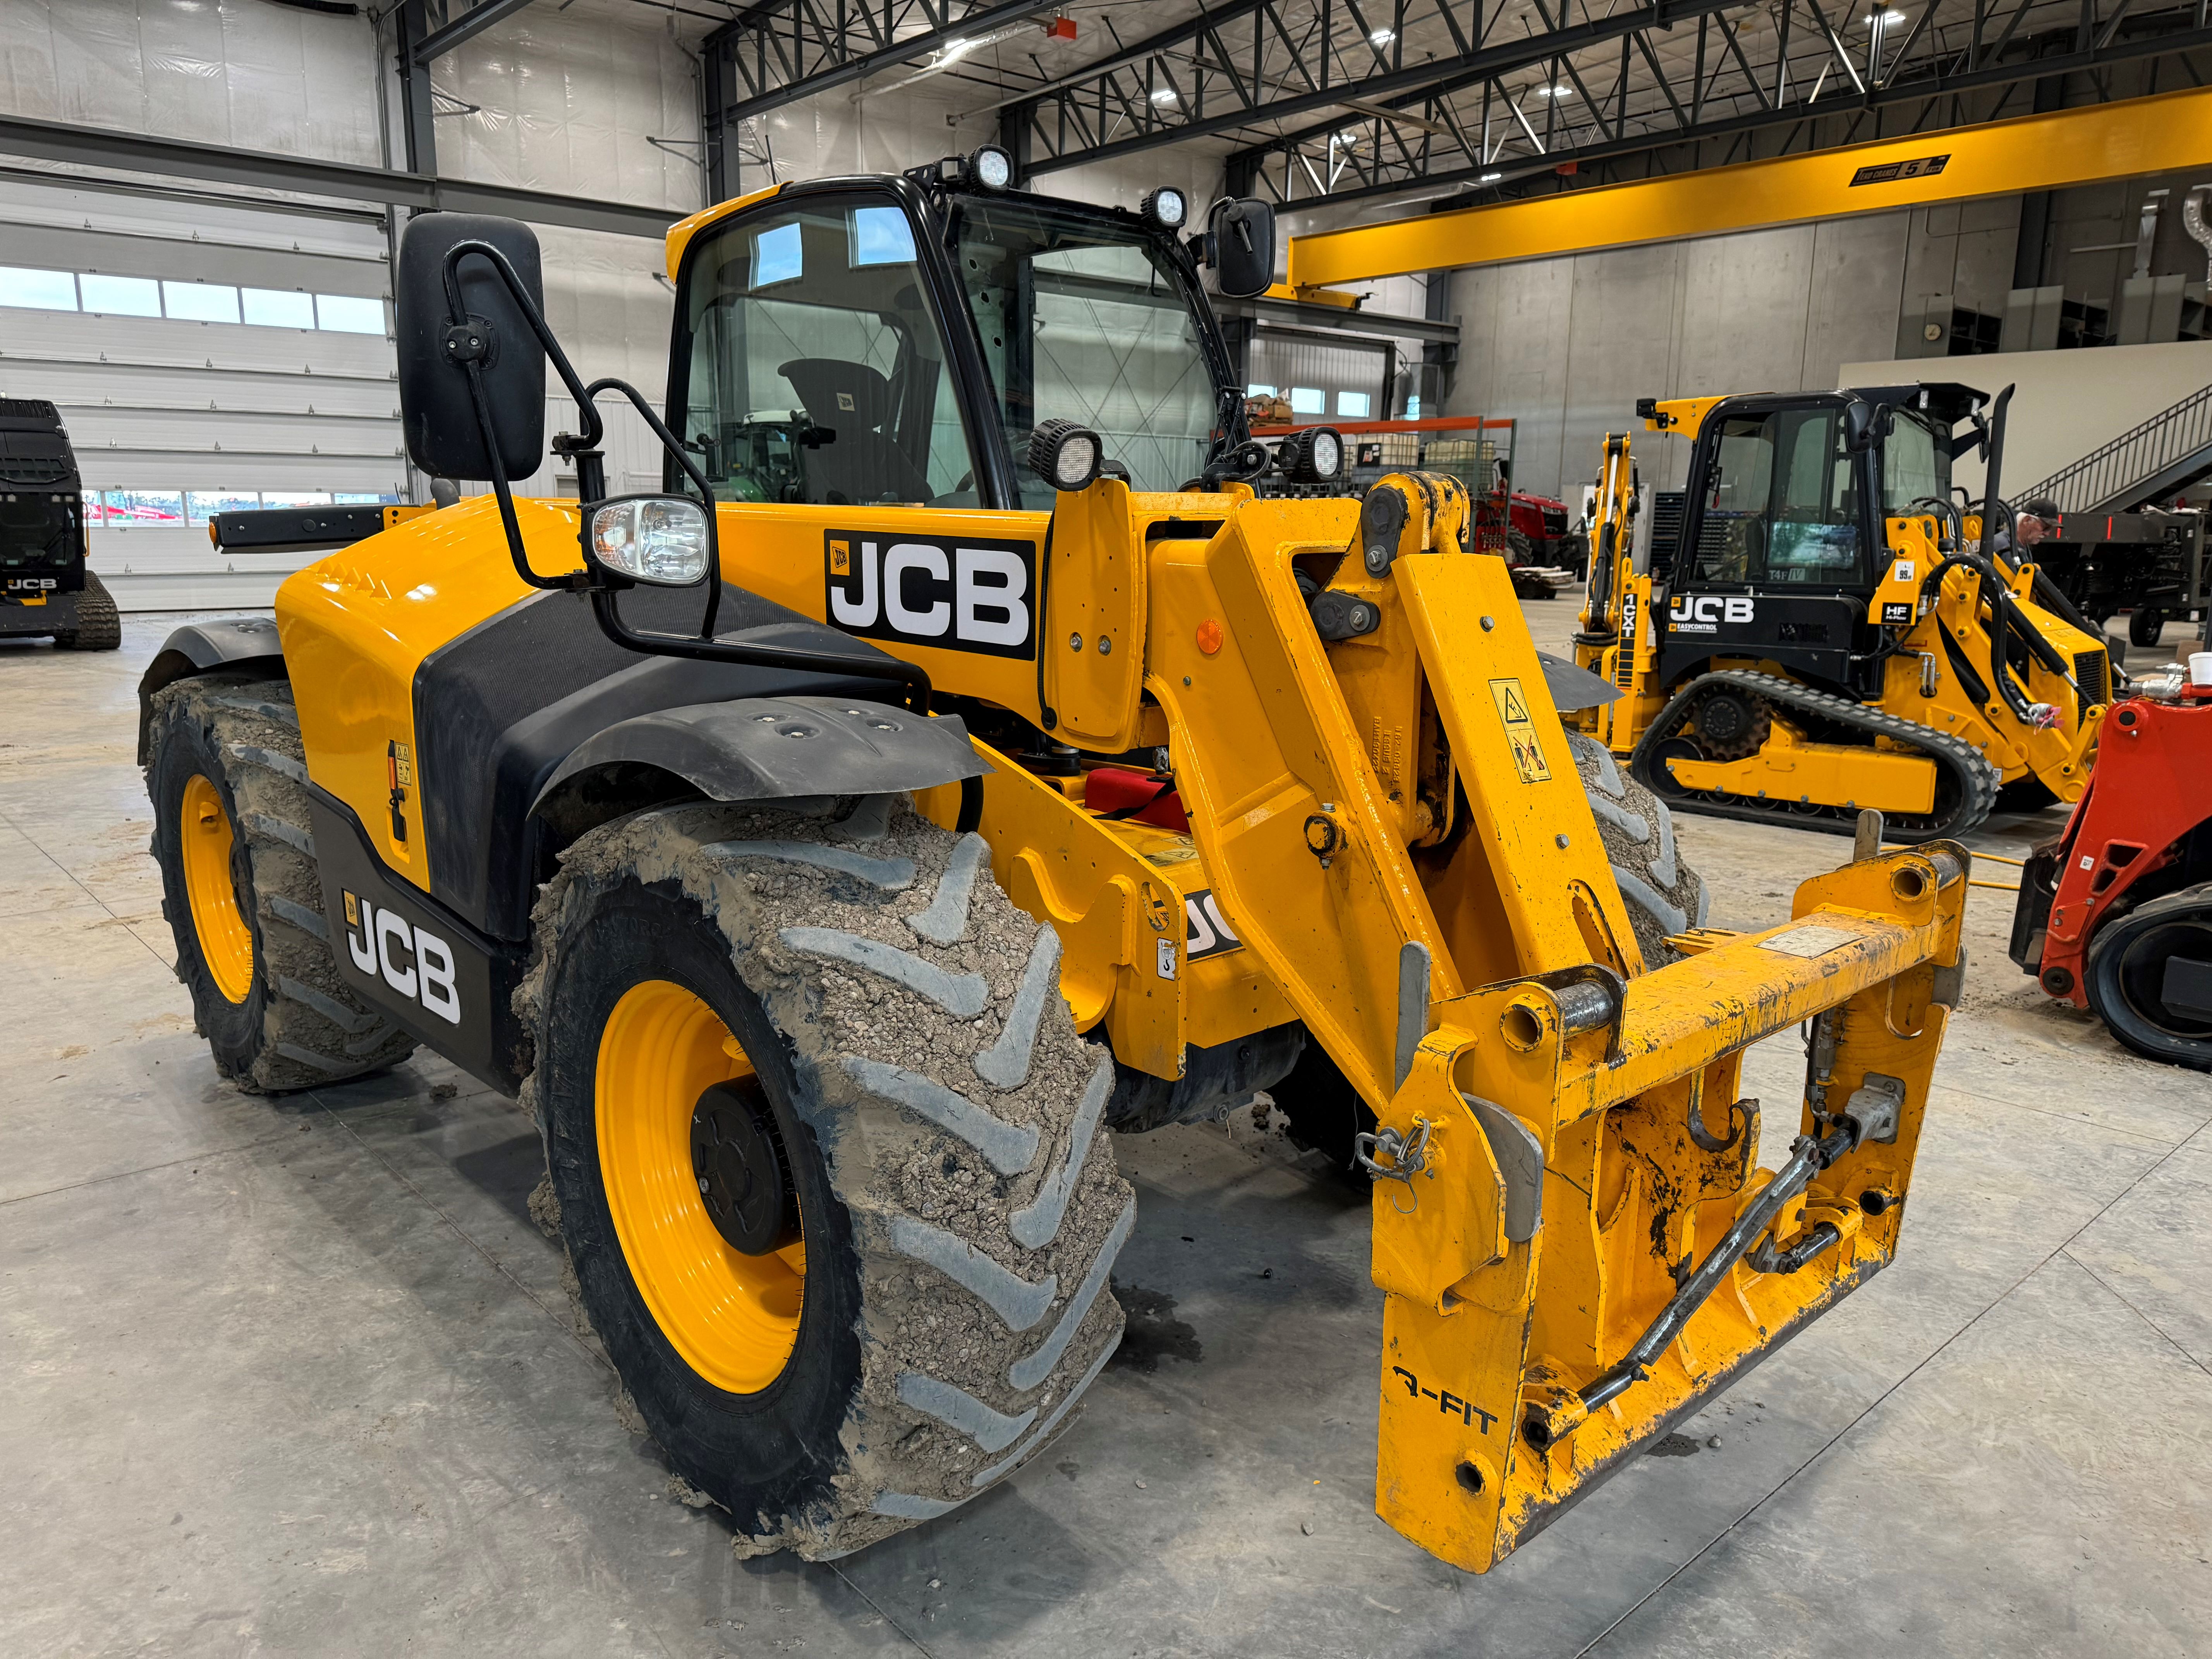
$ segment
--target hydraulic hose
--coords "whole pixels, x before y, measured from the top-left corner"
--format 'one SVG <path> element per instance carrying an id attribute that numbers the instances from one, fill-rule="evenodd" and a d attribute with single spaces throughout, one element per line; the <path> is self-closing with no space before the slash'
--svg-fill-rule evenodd
<path id="1" fill-rule="evenodd" d="M 1648 1375 L 1649 1369 L 1676 1339 L 1688 1322 L 1770 1226 L 1789 1202 L 1808 1186 L 1813 1178 L 1857 1145 L 1858 1129 L 1848 1121 L 1823 1139 L 1802 1134 L 1792 1145 L 1792 1156 L 1741 1214 L 1706 1258 L 1684 1281 L 1667 1307 L 1617 1364 L 1549 1415 L 1531 1413 L 1522 1431 L 1540 1449 Z"/>

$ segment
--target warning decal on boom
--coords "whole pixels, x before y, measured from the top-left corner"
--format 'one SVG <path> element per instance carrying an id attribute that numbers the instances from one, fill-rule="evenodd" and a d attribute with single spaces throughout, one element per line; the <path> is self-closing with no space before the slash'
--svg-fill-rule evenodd
<path id="1" fill-rule="evenodd" d="M 1544 757 L 1521 682 L 1516 678 L 1491 679 L 1489 685 L 1506 733 L 1519 776 L 1525 784 L 1549 780 L 1551 774 Z"/>

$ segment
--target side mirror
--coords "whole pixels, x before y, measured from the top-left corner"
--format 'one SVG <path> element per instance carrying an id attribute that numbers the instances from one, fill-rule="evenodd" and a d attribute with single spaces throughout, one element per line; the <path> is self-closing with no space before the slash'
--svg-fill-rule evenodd
<path id="1" fill-rule="evenodd" d="M 1846 405 L 1843 415 L 1847 450 L 1853 454 L 1863 453 L 1871 447 L 1876 439 L 1881 411 L 1875 405 L 1863 399 L 1853 398 Z"/>
<path id="2" fill-rule="evenodd" d="M 534 309 L 543 315 L 542 275 L 538 240 L 520 222 L 490 216 L 438 212 L 413 217 L 403 234 L 396 283 L 397 357 L 403 424 L 409 455 L 422 471 L 454 479 L 490 481 L 499 469 L 512 481 L 536 473 L 544 454 L 546 356 L 538 335 L 494 261 L 479 250 L 462 252 L 454 269 L 466 325 L 454 326 L 447 285 L 447 256 L 465 243 L 486 245 L 504 257 Z M 495 468 L 470 383 L 472 358 L 497 452 Z"/>
<path id="3" fill-rule="evenodd" d="M 1219 291 L 1229 298 L 1247 299 L 1263 295 L 1274 282 L 1275 227 L 1273 212 L 1270 204 L 1254 198 L 1228 202 L 1214 209 L 1207 230 L 1207 244 Z"/>

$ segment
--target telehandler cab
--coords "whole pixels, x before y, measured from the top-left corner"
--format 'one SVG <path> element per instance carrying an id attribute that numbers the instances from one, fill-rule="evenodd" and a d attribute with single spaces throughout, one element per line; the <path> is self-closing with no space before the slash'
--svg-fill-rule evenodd
<path id="1" fill-rule="evenodd" d="M 1627 434 L 1607 435 L 1595 493 L 1598 533 L 1575 659 L 1622 694 L 1577 720 L 1673 807 L 1700 813 L 1850 834 L 1862 809 L 1883 811 L 1892 839 L 1909 844 L 1966 833 L 1999 802 L 2021 809 L 2080 798 L 2114 678 L 2106 647 L 2094 626 L 2007 543 L 1984 543 L 1983 522 L 2010 526 L 2014 514 L 1998 495 L 2008 388 L 1995 400 L 1963 385 L 1926 383 L 1836 392 L 1643 400 L 1637 409 L 1648 430 L 1686 436 L 1693 445 L 1683 494 L 1656 494 L 1638 481 Z M 1978 517 L 1954 500 L 1950 462 L 1975 445 L 1986 455 L 1987 499 Z"/>
<path id="2" fill-rule="evenodd" d="M 677 308 L 665 422 L 621 382 L 582 383 L 543 323 L 535 242 L 513 222 L 436 214 L 409 224 L 398 275 L 403 409 L 416 464 L 492 493 L 399 521 L 289 578 L 275 619 L 181 629 L 144 679 L 144 752 L 178 965 L 220 1067 L 249 1090 L 308 1088 L 398 1060 L 419 1042 L 526 1103 L 544 1135 L 549 1176 L 533 1206 L 566 1245 L 582 1309 L 673 1468 L 732 1512 L 740 1547 L 830 1558 L 950 1510 L 1004 1478 L 1059 1433 L 1122 1329 L 1109 1275 L 1136 1217 L 1107 1133 L 1216 1117 L 1265 1088 L 1373 1177 L 1373 1276 L 1384 1291 L 1376 1508 L 1442 1559 L 1480 1571 L 1892 1258 L 1932 1067 L 1958 982 L 1966 855 L 1949 845 L 1862 858 L 1802 886 L 1791 924 L 1743 937 L 1697 929 L 1704 901 L 1660 805 L 1561 723 L 1553 685 L 1603 692 L 1534 653 L 1503 560 L 1468 551 L 1468 501 L 1454 480 L 1395 475 L 1357 501 L 1267 501 L 1193 242 L 1228 293 L 1257 292 L 1273 265 L 1266 207 L 1224 202 L 1192 240 L 1172 191 L 1132 215 L 1010 191 L 1000 151 L 902 175 L 787 184 L 695 215 L 667 238 Z M 1760 1108 L 1737 1091 L 1745 1046 L 1810 1022 L 1807 1089 L 1778 1170 L 1759 1167 Z M 629 400 L 666 452 L 661 493 L 608 496 L 596 399 Z M 578 407 L 577 501 L 517 499 L 511 483 L 540 466 L 547 361 Z"/>

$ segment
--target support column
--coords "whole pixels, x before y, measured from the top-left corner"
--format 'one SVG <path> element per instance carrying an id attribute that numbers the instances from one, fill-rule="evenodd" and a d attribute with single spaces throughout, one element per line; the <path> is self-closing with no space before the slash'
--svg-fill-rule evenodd
<path id="1" fill-rule="evenodd" d="M 397 64 L 402 102 L 402 123 L 405 148 L 406 170 L 428 178 L 437 173 L 434 120 L 434 100 L 428 63 L 416 63 L 416 47 L 432 33 L 425 0 L 402 0 L 398 13 Z"/>

